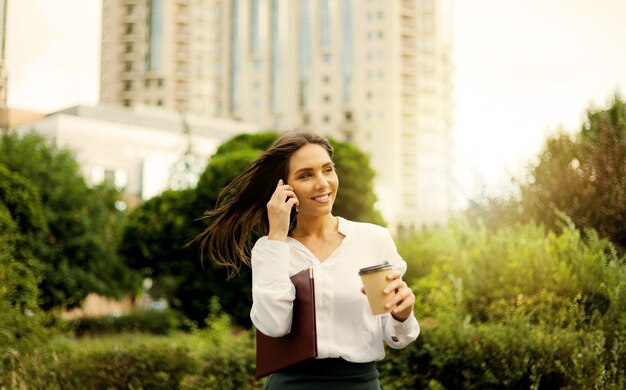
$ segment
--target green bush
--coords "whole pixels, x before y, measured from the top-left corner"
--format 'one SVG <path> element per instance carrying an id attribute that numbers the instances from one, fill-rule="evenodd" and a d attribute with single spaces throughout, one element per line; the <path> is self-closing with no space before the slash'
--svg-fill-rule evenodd
<path id="1" fill-rule="evenodd" d="M 179 347 L 170 347 L 162 345 L 136 345 L 131 347 L 116 347 L 103 351 L 72 351 L 36 350 L 20 359 L 14 358 L 7 367 L 7 375 L 0 375 L 0 388 L 87 389 L 177 389 L 183 377 L 197 370 L 197 362 L 189 356 L 187 349 Z"/>
<path id="2" fill-rule="evenodd" d="M 591 229 L 581 233 L 562 215 L 561 234 L 549 233 L 542 227 L 532 223 L 501 228 L 493 232 L 459 221 L 443 229 L 429 231 L 412 239 L 399 243 L 400 252 L 409 264 L 408 278 L 416 294 L 416 313 L 425 328 L 418 342 L 397 353 L 392 353 L 381 371 L 393 374 L 386 377 L 392 388 L 417 388 L 429 386 L 451 388 L 539 388 L 622 388 L 626 381 L 626 259 L 620 258 L 612 244 L 602 239 Z M 393 366 L 402 366 L 402 376 Z M 409 383 L 396 383 L 398 379 Z"/>
<path id="3" fill-rule="evenodd" d="M 223 312 L 218 297 L 211 297 L 209 305 L 209 315 L 205 321 L 205 326 L 195 334 L 207 342 L 206 346 L 199 355 L 200 362 L 202 360 L 201 368 L 196 375 L 188 377 L 182 384 L 181 388 L 190 390 L 195 389 L 253 389 L 260 388 L 264 380 L 255 381 L 255 341 L 254 330 L 238 330 L 233 327 L 232 318 L 227 314 Z"/>
<path id="4" fill-rule="evenodd" d="M 601 239 L 591 230 L 581 233 L 565 219 L 562 234 L 554 234 L 535 224 L 528 224 L 502 228 L 492 233 L 461 222 L 431 234 L 429 240 L 447 243 L 427 252 L 429 257 L 416 258 L 410 255 L 421 252 L 416 248 L 408 254 L 402 253 L 409 263 L 409 268 L 428 268 L 427 274 L 413 279 L 417 298 L 417 312 L 420 317 L 442 317 L 454 312 L 461 317 L 469 316 L 472 322 L 502 321 L 512 317 L 523 316 L 533 323 L 564 327 L 599 327 L 609 334 L 616 330 L 626 330 L 626 259 L 619 257 L 610 242 Z M 429 242 L 420 242 L 420 246 L 429 247 Z"/>
<path id="5" fill-rule="evenodd" d="M 134 333 L 78 339 L 56 338 L 44 348 L 33 349 L 25 353 L 12 352 L 0 359 L 0 389 L 30 388 L 61 389 L 69 388 L 92 389 L 247 389 L 261 388 L 261 382 L 254 379 L 255 362 L 254 337 L 251 331 L 234 331 L 229 318 L 224 314 L 210 317 L 205 328 L 188 333 L 172 333 L 166 337 Z"/>
<path id="6" fill-rule="evenodd" d="M 520 318 L 517 322 L 474 324 L 468 321 L 448 321 L 424 326 L 420 337 L 417 342 L 400 351 L 389 351 L 385 360 L 379 363 L 382 389 L 405 389 L 432 388 L 434 384 L 449 389 L 519 388 L 544 389 L 562 388 L 569 389 L 588 389 L 592 388 L 621 389 L 626 385 L 626 377 L 623 370 L 623 361 L 618 361 L 617 356 L 606 359 L 606 339 L 600 330 L 581 331 L 536 325 L 532 325 Z"/>
<path id="7" fill-rule="evenodd" d="M 189 329 L 184 320 L 183 316 L 177 312 L 172 310 L 151 310 L 136 310 L 126 315 L 114 316 L 84 317 L 68 321 L 69 326 L 77 336 L 120 333 L 125 332 L 139 332 L 151 334 L 167 334 L 172 331 L 184 328 Z"/>

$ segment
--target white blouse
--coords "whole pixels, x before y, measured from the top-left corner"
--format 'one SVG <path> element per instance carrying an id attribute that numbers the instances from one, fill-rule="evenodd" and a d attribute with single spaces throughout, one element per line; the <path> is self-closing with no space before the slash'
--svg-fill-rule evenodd
<path id="1" fill-rule="evenodd" d="M 403 348 L 418 337 L 421 329 L 413 313 L 405 322 L 396 321 L 390 314 L 372 315 L 366 297 L 360 290 L 362 284 L 358 272 L 360 268 L 376 265 L 387 261 L 404 273 L 407 266 L 400 256 L 387 229 L 373 224 L 353 222 L 339 217 L 339 232 L 345 236 L 342 242 L 326 260 L 321 262 L 300 242 L 290 237 L 286 241 L 270 240 L 265 237 L 259 238 L 252 251 L 252 285 L 253 303 L 250 316 L 257 329 L 268 336 L 277 337 L 287 334 L 290 330 L 295 289 L 289 277 L 305 268 L 312 267 L 315 281 L 316 321 L 318 340 L 318 358 L 335 358 L 340 357 L 352 362 L 370 362 L 384 358 L 384 339 L 390 347 L 398 349 Z"/>

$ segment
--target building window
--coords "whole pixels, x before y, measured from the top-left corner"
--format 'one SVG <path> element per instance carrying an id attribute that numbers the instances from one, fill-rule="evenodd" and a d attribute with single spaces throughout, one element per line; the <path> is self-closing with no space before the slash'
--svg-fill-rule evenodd
<path id="1" fill-rule="evenodd" d="M 230 112 L 236 112 L 239 108 L 239 94 L 240 72 L 241 57 L 240 53 L 239 20 L 239 0 L 233 0 L 231 4 L 231 29 L 230 33 L 231 37 L 231 58 L 230 81 Z"/>
<path id="2" fill-rule="evenodd" d="M 134 9 L 133 5 L 128 5 L 126 9 L 127 15 L 132 15 L 134 10 Z"/>
<path id="3" fill-rule="evenodd" d="M 126 27 L 126 32 L 124 32 L 128 35 L 133 33 L 133 24 L 127 24 Z"/>
<path id="4" fill-rule="evenodd" d="M 352 79 L 353 67 L 353 56 L 352 47 L 353 43 L 352 28 L 352 11 L 351 0 L 343 0 L 342 7 L 342 40 L 341 63 L 342 91 L 342 103 L 348 106 L 351 102 Z"/>
<path id="5" fill-rule="evenodd" d="M 300 102 L 300 107 L 307 108 L 310 91 L 311 58 L 312 54 L 311 43 L 311 29 L 310 6 L 309 1 L 304 0 L 300 2 L 299 26 L 300 26 L 298 59 L 299 63 L 300 92 L 299 96 Z"/>
<path id="6" fill-rule="evenodd" d="M 327 85 L 330 84 L 330 76 L 326 75 L 324 77 L 323 75 L 322 82 Z"/>
<path id="7" fill-rule="evenodd" d="M 130 43 L 128 43 L 125 48 L 125 52 L 127 53 L 131 53 L 133 50 L 133 45 Z"/>
<path id="8" fill-rule="evenodd" d="M 126 62 L 125 65 L 125 72 L 129 72 L 132 71 L 132 62 Z"/>
<path id="9" fill-rule="evenodd" d="M 332 120 L 331 119 L 330 115 L 324 115 L 323 117 L 323 121 L 324 123 L 328 123 Z"/>
<path id="10" fill-rule="evenodd" d="M 123 106 L 128 107 L 132 106 L 131 105 L 131 100 L 123 100 Z"/>
<path id="11" fill-rule="evenodd" d="M 323 102 L 325 103 L 329 103 L 330 101 L 331 100 L 329 95 L 324 95 L 323 98 Z"/>
<path id="12" fill-rule="evenodd" d="M 157 71 L 161 70 L 163 49 L 162 45 L 163 23 L 163 7 L 162 0 L 152 0 L 149 2 L 148 25 L 148 45 L 146 57 L 146 71 Z"/>
<path id="13" fill-rule="evenodd" d="M 157 85 L 159 88 L 163 87 L 164 81 L 163 83 L 163 79 L 158 79 L 157 81 Z"/>
<path id="14" fill-rule="evenodd" d="M 144 82 L 144 86 L 147 88 L 151 87 L 150 86 L 150 81 L 152 80 L 148 79 L 145 79 Z"/>
<path id="15" fill-rule="evenodd" d="M 157 102 L 157 106 L 163 106 L 163 102 L 162 99 L 158 99 Z"/>
<path id="16" fill-rule="evenodd" d="M 251 20 L 251 27 L 250 34 L 251 32 L 250 43 L 250 52 L 254 55 L 258 55 L 260 52 L 260 34 L 259 25 L 260 27 L 259 18 L 259 12 L 260 0 L 252 0 L 251 9 L 250 22 Z"/>
<path id="17" fill-rule="evenodd" d="M 281 48 L 280 41 L 280 17 L 279 8 L 280 0 L 272 0 L 271 19 L 271 37 L 272 43 L 271 62 L 271 86 L 270 95 L 271 107 L 273 111 L 277 111 L 279 105 L 280 75 L 282 68 L 280 48 Z"/>
<path id="18" fill-rule="evenodd" d="M 320 48 L 324 50 L 325 49 L 330 49 L 331 45 L 331 28 L 330 17 L 329 0 L 321 0 L 321 11 L 320 42 Z"/>
<path id="19" fill-rule="evenodd" d="M 124 84 L 124 91 L 131 91 L 132 89 L 132 81 L 125 81 Z"/>

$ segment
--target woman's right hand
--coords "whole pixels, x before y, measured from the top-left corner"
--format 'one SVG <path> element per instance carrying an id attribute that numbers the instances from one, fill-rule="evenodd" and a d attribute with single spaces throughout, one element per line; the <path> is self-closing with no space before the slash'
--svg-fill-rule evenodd
<path id="1" fill-rule="evenodd" d="M 300 204 L 293 189 L 290 185 L 284 184 L 282 179 L 280 179 L 275 190 L 267 204 L 267 208 L 269 223 L 269 230 L 268 239 L 273 240 L 280 240 L 285 241 L 289 231 L 290 218 L 292 206 Z"/>

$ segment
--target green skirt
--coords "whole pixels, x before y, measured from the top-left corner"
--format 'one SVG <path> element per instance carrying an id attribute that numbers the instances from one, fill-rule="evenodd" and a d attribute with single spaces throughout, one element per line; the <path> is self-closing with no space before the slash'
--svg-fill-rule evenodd
<path id="1" fill-rule="evenodd" d="M 329 390 L 333 389 L 350 390 L 380 390 L 379 373 L 374 362 L 366 363 L 353 363 L 340 358 L 332 358 L 328 359 L 312 359 L 287 368 L 270 376 L 263 389 L 272 390 L 292 389 L 309 390 L 316 390 L 320 389 Z"/>

